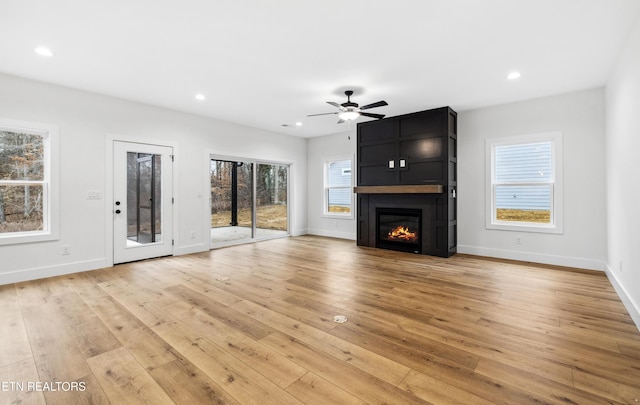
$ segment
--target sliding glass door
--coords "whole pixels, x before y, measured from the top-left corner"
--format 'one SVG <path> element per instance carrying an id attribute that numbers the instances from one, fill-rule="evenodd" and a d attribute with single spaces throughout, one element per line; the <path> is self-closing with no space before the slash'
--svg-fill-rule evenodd
<path id="1" fill-rule="evenodd" d="M 288 166 L 272 164 L 258 163 L 256 171 L 256 238 L 263 238 L 288 234 Z"/>
<path id="2" fill-rule="evenodd" d="M 288 189 L 289 169 L 288 165 L 270 163 L 266 162 L 212 158 L 210 162 L 211 197 L 211 247 L 213 248 L 271 238 L 289 235 Z"/>

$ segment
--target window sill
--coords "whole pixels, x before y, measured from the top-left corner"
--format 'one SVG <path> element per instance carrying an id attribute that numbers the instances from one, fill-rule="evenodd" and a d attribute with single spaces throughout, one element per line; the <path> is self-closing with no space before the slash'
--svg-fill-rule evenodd
<path id="1" fill-rule="evenodd" d="M 320 217 L 328 219 L 337 219 L 350 220 L 354 219 L 354 215 L 351 213 L 347 214 L 343 214 L 325 213 Z"/>
<path id="2" fill-rule="evenodd" d="M 58 239 L 58 235 L 50 232 L 17 232 L 15 233 L 0 235 L 0 246 L 7 245 L 12 245 L 29 243 L 51 241 Z"/>
<path id="3" fill-rule="evenodd" d="M 527 232 L 536 233 L 559 234 L 563 233 L 562 227 L 556 224 L 555 225 L 530 223 L 520 222 L 513 223 L 507 222 L 488 222 L 486 225 L 486 229 L 493 230 L 503 230 L 508 231 Z"/>

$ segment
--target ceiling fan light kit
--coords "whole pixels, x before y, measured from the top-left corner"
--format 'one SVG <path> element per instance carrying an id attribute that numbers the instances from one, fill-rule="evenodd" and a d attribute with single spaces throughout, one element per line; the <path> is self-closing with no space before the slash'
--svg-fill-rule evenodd
<path id="1" fill-rule="evenodd" d="M 357 119 L 360 115 L 360 113 L 352 110 L 353 111 L 345 111 L 338 114 L 338 117 L 342 120 L 346 121 L 353 120 Z"/>
<path id="2" fill-rule="evenodd" d="M 363 112 L 363 110 L 389 105 L 386 101 L 380 101 L 360 107 L 357 103 L 351 101 L 350 98 L 353 94 L 354 91 L 348 90 L 344 92 L 347 97 L 347 102 L 340 104 L 335 102 L 329 101 L 327 103 L 339 109 L 339 111 L 331 113 L 312 114 L 307 116 L 334 115 L 332 114 L 337 114 L 339 118 L 338 124 L 355 120 L 361 116 L 379 119 L 384 118 L 385 114 L 376 114 Z"/>

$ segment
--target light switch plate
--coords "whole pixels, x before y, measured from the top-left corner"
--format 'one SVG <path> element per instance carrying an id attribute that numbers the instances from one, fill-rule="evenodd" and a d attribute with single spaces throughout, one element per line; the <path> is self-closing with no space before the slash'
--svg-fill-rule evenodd
<path id="1" fill-rule="evenodd" d="M 99 200 L 103 197 L 101 197 L 101 192 L 97 190 L 91 190 L 87 191 L 87 200 Z"/>

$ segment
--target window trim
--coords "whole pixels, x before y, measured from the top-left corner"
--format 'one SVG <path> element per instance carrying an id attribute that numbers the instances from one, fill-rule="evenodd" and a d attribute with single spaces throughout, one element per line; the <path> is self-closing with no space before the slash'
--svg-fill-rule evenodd
<path id="1" fill-rule="evenodd" d="M 27 183 L 36 185 L 42 184 L 45 197 L 43 203 L 43 230 L 0 234 L 0 246 L 6 245 L 55 240 L 59 239 L 59 174 L 58 161 L 59 151 L 58 147 L 59 129 L 57 125 L 10 119 L 0 117 L 0 128 L 9 131 L 26 133 L 43 136 L 44 156 L 44 177 L 42 181 L 4 181 L 8 184 L 16 184 Z"/>
<path id="2" fill-rule="evenodd" d="M 563 168 L 562 131 L 549 132 L 520 135 L 506 137 L 487 139 L 485 144 L 486 162 L 486 211 L 485 220 L 486 229 L 557 234 L 563 234 Z M 551 188 L 551 224 L 541 224 L 526 222 L 516 222 L 498 221 L 495 217 L 496 209 L 495 186 L 495 150 L 497 146 L 502 146 L 534 143 L 551 141 L 553 172 L 554 177 L 552 182 L 535 184 L 549 184 Z"/>
<path id="3" fill-rule="evenodd" d="M 354 165 L 354 159 L 353 155 L 345 155 L 341 156 L 325 157 L 323 164 L 323 200 L 322 217 L 336 219 L 354 219 L 354 196 L 353 191 L 354 177 L 353 173 Z M 351 174 L 350 172 L 351 180 L 349 186 L 333 187 L 329 187 L 328 182 L 328 168 L 331 163 L 338 161 L 342 161 L 348 159 L 351 163 Z M 351 208 L 349 213 L 336 213 L 328 211 L 328 199 L 329 189 L 347 189 L 351 190 L 350 197 L 350 206 Z"/>

